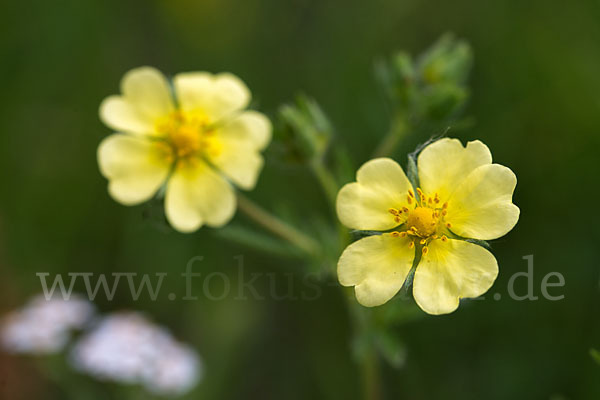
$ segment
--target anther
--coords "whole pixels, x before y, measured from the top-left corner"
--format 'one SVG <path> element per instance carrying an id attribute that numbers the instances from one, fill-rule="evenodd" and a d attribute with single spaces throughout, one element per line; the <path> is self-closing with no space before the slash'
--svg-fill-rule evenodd
<path id="1" fill-rule="evenodd" d="M 427 239 L 421 239 L 420 242 L 421 245 L 424 245 L 427 241 Z"/>
<path id="2" fill-rule="evenodd" d="M 448 239 L 444 234 L 441 238 L 442 242 L 447 242 L 448 240 Z"/>
<path id="3" fill-rule="evenodd" d="M 414 247 L 414 241 L 411 241 L 409 244 L 409 249 L 415 248 Z"/>
<path id="4" fill-rule="evenodd" d="M 448 207 L 448 202 L 445 202 L 443 205 L 443 209 L 449 208 Z"/>
<path id="5" fill-rule="evenodd" d="M 423 247 L 422 252 L 423 254 L 427 254 L 428 252 L 428 247 Z"/>
<path id="6" fill-rule="evenodd" d="M 389 208 L 388 211 L 390 213 L 393 215 L 398 215 L 398 210 L 394 208 Z"/>
<path id="7" fill-rule="evenodd" d="M 412 204 L 412 200 L 411 196 L 407 196 L 407 200 L 408 204 Z"/>
<path id="8" fill-rule="evenodd" d="M 409 189 L 408 192 L 409 196 L 414 198 L 414 194 L 413 191 Z"/>
<path id="9" fill-rule="evenodd" d="M 398 232 L 392 232 L 389 234 L 393 237 L 399 237 L 400 235 L 400 233 Z"/>
<path id="10" fill-rule="evenodd" d="M 448 222 L 446 225 L 449 229 L 450 228 L 452 227 L 451 223 Z"/>

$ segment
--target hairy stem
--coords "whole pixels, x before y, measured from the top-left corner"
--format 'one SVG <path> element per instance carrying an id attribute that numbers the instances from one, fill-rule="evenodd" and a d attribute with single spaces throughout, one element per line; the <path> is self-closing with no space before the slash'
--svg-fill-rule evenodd
<path id="1" fill-rule="evenodd" d="M 245 215 L 261 226 L 275 235 L 287 241 L 301 250 L 309 254 L 315 254 L 319 250 L 319 245 L 316 241 L 262 208 L 243 195 L 238 192 L 238 207 Z"/>
<path id="2" fill-rule="evenodd" d="M 322 161 L 318 161 L 311 164 L 312 169 L 317 179 L 322 187 L 325 194 L 330 204 L 335 210 L 335 206 L 338 189 L 338 186 L 332 174 L 325 166 Z"/>

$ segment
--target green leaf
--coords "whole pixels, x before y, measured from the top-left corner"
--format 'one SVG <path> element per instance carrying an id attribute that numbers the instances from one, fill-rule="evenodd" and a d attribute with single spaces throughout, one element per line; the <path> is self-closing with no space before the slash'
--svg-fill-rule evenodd
<path id="1" fill-rule="evenodd" d="M 319 160 L 323 157 L 329 146 L 333 133 L 332 125 L 324 112 L 315 100 L 304 95 L 298 95 L 294 104 L 291 105 L 287 104 L 280 107 L 275 132 L 275 136 L 284 142 L 285 151 L 288 153 L 288 158 L 292 158 L 302 162 L 311 162 Z"/>

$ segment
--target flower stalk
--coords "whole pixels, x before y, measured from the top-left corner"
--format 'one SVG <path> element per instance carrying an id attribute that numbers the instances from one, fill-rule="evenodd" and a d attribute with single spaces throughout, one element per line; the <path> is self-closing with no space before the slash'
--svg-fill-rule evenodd
<path id="1" fill-rule="evenodd" d="M 319 250 L 319 244 L 314 240 L 297 229 L 278 218 L 261 207 L 242 194 L 238 193 L 238 207 L 245 215 L 261 226 L 275 235 L 285 240 L 304 252 L 310 255 L 316 254 Z"/>

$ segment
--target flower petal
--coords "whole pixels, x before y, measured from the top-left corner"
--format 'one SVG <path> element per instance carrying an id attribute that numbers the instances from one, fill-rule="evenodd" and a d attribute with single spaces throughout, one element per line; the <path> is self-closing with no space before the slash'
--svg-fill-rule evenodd
<path id="1" fill-rule="evenodd" d="M 151 67 L 140 67 L 127 72 L 123 78 L 121 84 L 121 90 L 126 100 L 135 107 L 138 112 L 143 116 L 153 120 L 167 115 L 174 110 L 173 100 L 171 94 L 168 82 L 162 73 L 156 69 Z"/>
<path id="2" fill-rule="evenodd" d="M 394 161 L 388 158 L 379 158 L 367 162 L 357 171 L 357 182 L 345 185 L 338 194 L 336 205 L 338 217 L 343 224 L 349 228 L 363 230 L 387 230 L 399 225 L 389 211 L 390 208 L 400 209 L 407 206 L 407 193 L 412 187 L 401 167 Z"/>
<path id="3" fill-rule="evenodd" d="M 447 241 L 435 240 L 429 244 L 427 253 L 423 255 L 421 260 L 416 269 L 413 285 L 413 295 L 417 303 L 425 312 L 435 315 L 450 313 L 457 309 L 460 298 L 473 298 L 484 294 L 492 285 L 498 274 L 498 268 L 497 261 L 491 253 L 482 247 L 465 241 L 451 239 Z"/>
<path id="4" fill-rule="evenodd" d="M 233 119 L 225 123 L 219 130 L 219 136 L 224 138 L 246 143 L 248 147 L 259 150 L 263 150 L 269 143 L 271 139 L 272 127 L 270 120 L 264 115 L 255 111 L 246 111 Z"/>
<path id="5" fill-rule="evenodd" d="M 144 138 L 120 134 L 114 134 L 104 139 L 99 146 L 97 155 L 101 173 L 109 180 L 109 193 L 115 200 L 125 205 L 134 205 L 147 200 L 153 196 L 167 177 L 170 166 L 168 149 L 161 143 L 151 141 Z"/>
<path id="6" fill-rule="evenodd" d="M 364 238 L 352 244 L 345 249 L 339 260 L 337 269 L 339 282 L 344 286 L 355 286 L 355 292 L 358 302 L 363 305 L 369 307 L 380 305 L 390 300 L 401 288 L 412 266 L 415 252 L 414 248 L 409 248 L 410 239 L 406 238 L 394 237 L 388 234 L 381 234 Z"/>
<path id="7" fill-rule="evenodd" d="M 243 189 L 250 190 L 254 188 L 259 175 L 264 163 L 263 158 L 259 152 L 250 148 L 245 143 L 232 140 L 221 140 L 220 143 L 221 150 L 215 154 L 209 154 L 210 161 L 226 175 L 233 182 L 239 187 Z"/>
<path id="8" fill-rule="evenodd" d="M 165 209 L 167 218 L 174 228 L 185 233 L 192 232 L 198 229 L 204 224 L 214 227 L 219 227 L 224 225 L 233 217 L 236 206 L 236 201 L 233 189 L 227 181 L 214 171 L 203 161 L 197 159 L 188 161 L 179 165 L 169 180 L 166 192 Z"/>
<path id="9" fill-rule="evenodd" d="M 113 95 L 105 98 L 100 107 L 100 119 L 109 127 L 117 131 L 130 133 L 151 135 L 154 130 L 153 121 L 140 115 L 132 104 L 124 99 L 122 96 Z"/>
<path id="10" fill-rule="evenodd" d="M 205 72 L 192 72 L 188 73 L 181 73 L 175 76 L 174 81 L 174 85 L 179 104 L 183 111 L 199 110 L 205 113 L 214 121 L 218 121 L 234 112 L 245 108 L 249 103 L 251 97 L 250 92 L 245 84 L 237 77 L 229 73 L 223 73 L 215 75 Z"/>
<path id="11" fill-rule="evenodd" d="M 253 189 L 263 165 L 263 158 L 259 152 L 269 143 L 271 135 L 271 125 L 269 120 L 263 115 L 257 112 L 249 111 L 225 123 L 217 132 L 216 137 L 218 152 L 208 154 L 210 161 L 238 186 L 244 189 Z"/>
<path id="12" fill-rule="evenodd" d="M 515 174 L 507 167 L 497 164 L 482 166 L 474 170 L 456 189 L 449 201 L 448 213 L 445 219 L 452 224 L 451 230 L 464 237 L 489 240 L 503 236 L 513 228 L 519 219 L 520 209 L 512 203 L 512 197 L 517 181 Z"/>
<path id="13" fill-rule="evenodd" d="M 427 146 L 419 155 L 417 160 L 420 186 L 427 195 L 432 195 L 437 192 L 442 203 L 448 199 L 454 190 L 469 173 L 479 166 L 492 163 L 492 158 L 491 153 L 486 145 L 479 141 L 474 141 L 468 142 L 466 147 L 462 146 L 461 142 L 457 139 L 443 138 Z"/>
<path id="14" fill-rule="evenodd" d="M 129 71 L 125 74 L 121 82 L 121 96 L 110 96 L 103 101 L 100 108 L 100 119 L 108 126 L 119 131 L 142 134 L 154 134 L 156 120 L 167 115 L 175 109 L 167 80 L 160 71 L 150 67 L 140 67 Z"/>

